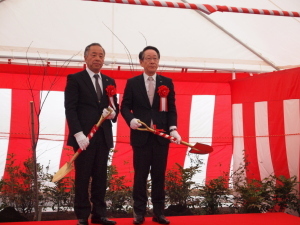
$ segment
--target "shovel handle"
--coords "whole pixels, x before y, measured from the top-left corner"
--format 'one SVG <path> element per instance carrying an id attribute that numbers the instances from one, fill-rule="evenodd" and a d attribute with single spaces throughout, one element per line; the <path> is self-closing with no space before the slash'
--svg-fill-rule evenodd
<path id="1" fill-rule="evenodd" d="M 189 143 L 182 141 L 180 143 L 192 148 L 194 148 L 192 147 L 194 146 Z M 175 137 L 175 139 L 176 139 L 176 138 Z"/>
<path id="2" fill-rule="evenodd" d="M 178 140 L 176 138 L 169 135 L 161 132 L 157 130 L 153 129 L 149 127 L 143 122 L 139 120 L 138 122 L 142 124 L 142 125 L 146 127 L 144 128 L 137 128 L 137 130 L 146 131 L 148 131 L 158 135 L 162 137 L 166 138 L 170 140 L 174 141 Z M 212 150 L 208 152 L 203 152 L 202 150 L 195 148 L 195 146 L 189 143 L 182 141 L 180 141 L 180 145 L 181 144 L 185 145 L 189 147 L 193 150 L 197 151 L 198 152 L 197 153 L 202 154 L 206 154 L 212 151 Z M 196 153 L 196 152 L 192 152 L 192 153 Z M 197 142 L 196 145 L 198 144 Z M 202 145 L 204 145 L 203 143 Z M 211 148 L 210 146 L 209 148 Z"/>
<path id="3" fill-rule="evenodd" d="M 68 162 L 62 167 L 59 170 L 53 177 L 52 182 L 56 182 L 60 180 L 61 179 L 72 170 L 72 164 L 79 155 L 83 150 L 79 148 L 72 157 L 70 161 Z M 112 111 L 109 107 L 108 109 L 109 113 L 104 117 L 103 118 L 102 114 L 97 124 L 94 125 L 91 130 L 87 137 L 89 140 L 93 137 L 95 133 L 103 122 L 112 112 Z"/>
<path id="4" fill-rule="evenodd" d="M 92 128 L 87 137 L 90 140 L 94 135 L 101 125 L 107 118 L 112 112 L 113 110 L 109 108 L 106 109 L 110 112 L 104 117 L 103 118 L 102 114 L 99 120 Z M 80 154 L 82 151 L 83 150 L 79 148 L 76 152 L 76 153 Z M 73 161 L 72 160 L 73 159 L 75 155 L 73 156 L 70 162 L 72 161 L 72 162 L 78 157 L 76 155 L 76 157 Z"/>
<path id="5" fill-rule="evenodd" d="M 78 149 L 69 162 L 71 164 L 74 162 L 72 161 L 76 161 L 75 160 L 82 151 L 81 149 Z"/>

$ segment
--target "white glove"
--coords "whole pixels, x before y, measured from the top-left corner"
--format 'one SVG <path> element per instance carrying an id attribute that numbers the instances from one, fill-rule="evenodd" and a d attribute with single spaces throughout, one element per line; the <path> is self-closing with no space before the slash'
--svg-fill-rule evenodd
<path id="1" fill-rule="evenodd" d="M 108 108 L 112 111 L 111 114 L 106 118 L 109 119 L 114 119 L 114 118 L 116 114 L 116 112 L 109 106 Z M 103 110 L 102 116 L 105 117 L 109 114 L 109 109 L 108 111 L 105 107 Z"/>
<path id="2" fill-rule="evenodd" d="M 89 143 L 89 139 L 84 135 L 82 131 L 79 132 L 75 134 L 74 133 L 74 137 L 75 137 L 78 144 L 80 148 L 80 149 L 85 150 L 86 150 L 87 146 L 88 148 Z"/>
<path id="3" fill-rule="evenodd" d="M 137 121 L 139 121 L 140 120 L 135 118 L 131 120 L 130 123 L 130 127 L 135 130 L 136 129 L 141 126 L 143 125 Z"/>
<path id="4" fill-rule="evenodd" d="M 181 140 L 181 136 L 179 134 L 176 130 L 174 130 L 170 132 L 170 136 L 174 137 L 175 139 L 176 137 L 176 141 L 171 140 L 172 143 L 180 144 Z"/>

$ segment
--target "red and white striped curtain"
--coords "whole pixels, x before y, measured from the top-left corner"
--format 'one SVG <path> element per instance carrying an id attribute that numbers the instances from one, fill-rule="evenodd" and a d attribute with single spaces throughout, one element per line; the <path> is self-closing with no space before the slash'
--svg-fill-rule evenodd
<path id="1" fill-rule="evenodd" d="M 299 104 L 300 94 L 299 77 L 300 69 L 253 76 L 242 74 L 236 74 L 236 81 L 231 81 L 232 77 L 230 73 L 181 73 L 163 72 L 164 75 L 172 78 L 175 86 L 178 115 L 178 130 L 184 141 L 194 144 L 198 142 L 213 145 L 214 150 L 210 155 L 187 154 L 189 149 L 183 145 L 171 144 L 167 168 L 172 169 L 176 162 L 184 167 L 191 167 L 191 159 L 196 158 L 204 160 L 199 173 L 195 175 L 194 181 L 201 184 L 208 179 L 216 178 L 236 168 L 243 159 L 242 154 L 244 149 L 250 162 L 251 172 L 247 176 L 262 179 L 270 174 L 291 176 L 295 175 L 299 176 L 299 153 L 300 143 Z M 0 173 L 0 177 L 7 177 L 6 160 L 9 154 L 15 153 L 16 163 L 21 163 L 27 158 L 32 156 L 30 133 L 30 101 L 34 101 L 37 112 L 41 109 L 39 117 L 39 140 L 37 146 L 37 161 L 45 167 L 49 165 L 49 173 L 53 174 L 72 157 L 73 153 L 66 145 L 66 136 L 68 129 L 66 125 L 64 109 L 64 89 L 66 82 L 66 75 L 81 70 L 69 68 L 63 69 L 47 67 L 7 65 L 0 65 L 0 72 Z M 115 146 L 115 152 L 111 163 L 116 166 L 120 176 L 125 175 L 130 184 L 133 178 L 132 151 L 129 142 L 129 128 L 120 114 L 117 122 L 113 127 Z M 121 102 L 125 85 L 128 78 L 140 73 L 133 74 L 129 71 L 112 71 L 108 70 L 102 72 L 116 79 L 118 97 Z"/>
<path id="2" fill-rule="evenodd" d="M 258 179 L 263 179 L 267 177 L 271 174 L 276 176 L 283 175 L 287 177 L 297 176 L 299 181 L 300 163 L 300 69 L 295 69 L 275 72 L 254 77 L 231 81 L 232 99 L 234 149 L 234 164 L 233 168 L 236 170 L 243 161 L 243 150 L 249 162 L 250 162 L 247 177 Z"/>

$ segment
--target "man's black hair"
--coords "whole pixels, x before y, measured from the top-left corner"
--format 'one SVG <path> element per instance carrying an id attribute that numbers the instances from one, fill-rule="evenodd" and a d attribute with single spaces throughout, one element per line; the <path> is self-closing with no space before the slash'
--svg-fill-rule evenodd
<path id="1" fill-rule="evenodd" d="M 144 59 L 144 53 L 145 51 L 150 49 L 155 51 L 157 53 L 159 60 L 160 58 L 160 54 L 159 50 L 155 47 L 151 46 L 148 46 L 144 48 L 143 51 L 142 50 L 139 54 L 139 59 L 142 60 Z"/>

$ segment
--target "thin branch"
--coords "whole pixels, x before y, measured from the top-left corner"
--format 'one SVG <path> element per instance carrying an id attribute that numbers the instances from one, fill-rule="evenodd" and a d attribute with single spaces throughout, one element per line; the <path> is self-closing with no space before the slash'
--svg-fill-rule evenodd
<path id="1" fill-rule="evenodd" d="M 133 75 L 134 75 L 133 61 L 130 53 L 127 47 L 126 46 L 114 32 L 104 23 L 102 22 L 107 28 L 108 29 L 109 29 L 112 34 L 117 38 L 124 47 L 126 51 L 126 53 L 130 63 L 129 62 L 130 69 Z"/>
<path id="2" fill-rule="evenodd" d="M 146 46 L 148 46 L 146 37 L 142 34 L 144 33 L 138 32 L 144 37 L 146 44 Z"/>

